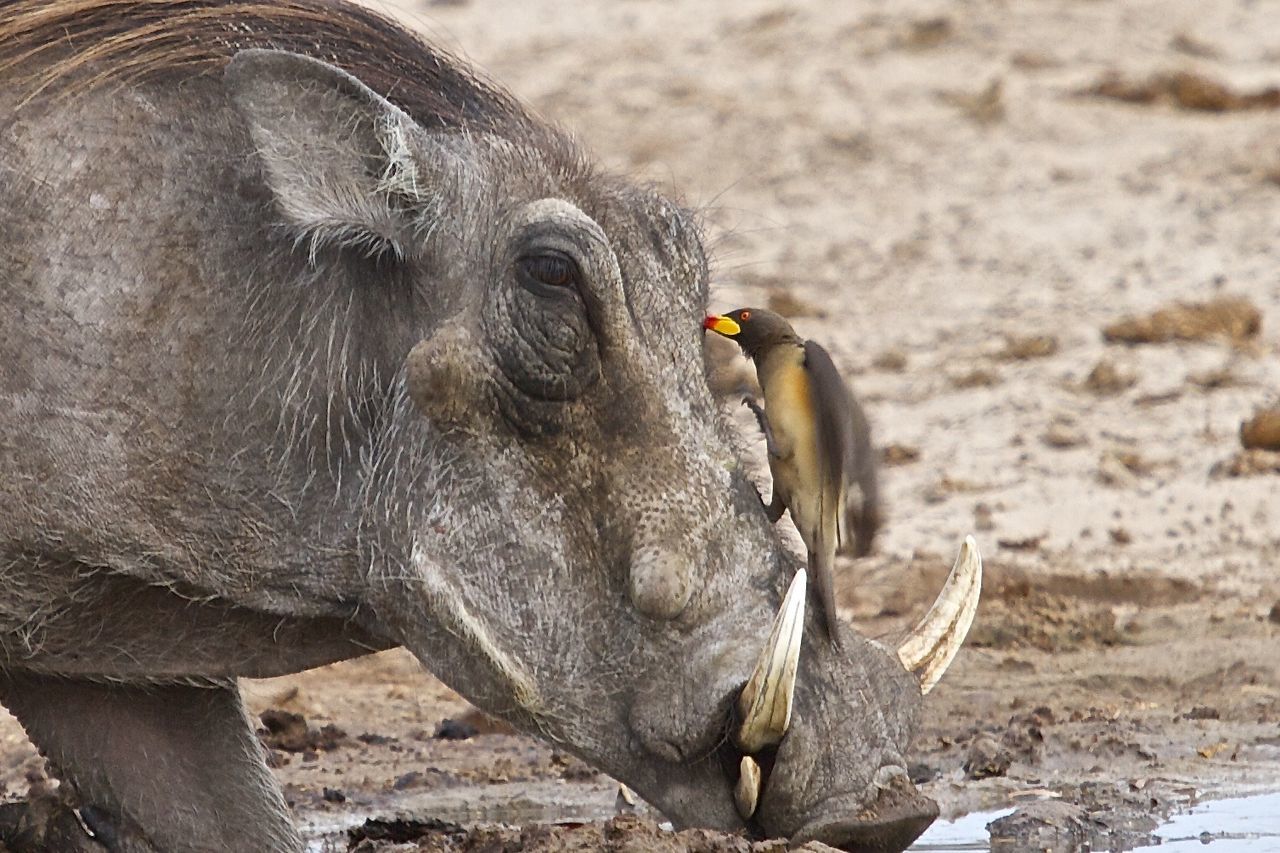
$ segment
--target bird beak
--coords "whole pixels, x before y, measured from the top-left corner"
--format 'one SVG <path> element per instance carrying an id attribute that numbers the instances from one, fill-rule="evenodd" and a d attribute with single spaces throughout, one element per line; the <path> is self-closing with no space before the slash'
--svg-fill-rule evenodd
<path id="1" fill-rule="evenodd" d="M 703 326 L 705 330 L 711 330 L 727 337 L 733 337 L 739 334 L 741 330 L 739 324 L 729 317 L 721 315 L 708 315 L 704 320 Z"/>

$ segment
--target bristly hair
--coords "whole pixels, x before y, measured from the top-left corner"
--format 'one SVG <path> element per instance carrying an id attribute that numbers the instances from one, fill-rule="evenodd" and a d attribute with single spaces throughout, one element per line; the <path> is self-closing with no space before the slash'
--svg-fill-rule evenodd
<path id="1" fill-rule="evenodd" d="M 36 97 L 80 94 L 106 84 L 124 84 L 166 77 L 218 73 L 239 49 L 272 48 L 308 55 L 343 68 L 408 113 L 425 127 L 500 131 L 513 125 L 531 128 L 539 125 L 511 96 L 477 76 L 461 62 L 427 44 L 384 15 L 339 0 L 0 0 L 0 82 L 23 101 Z"/>

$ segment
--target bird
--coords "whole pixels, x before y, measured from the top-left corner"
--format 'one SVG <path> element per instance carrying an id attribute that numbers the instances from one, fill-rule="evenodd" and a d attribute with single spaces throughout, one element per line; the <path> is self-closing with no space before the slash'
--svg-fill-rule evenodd
<path id="1" fill-rule="evenodd" d="M 765 437 L 774 489 L 765 514 L 775 524 L 788 509 L 808 552 L 809 572 L 820 600 L 829 636 L 838 647 L 833 575 L 836 554 L 850 551 L 859 557 L 868 553 L 880 522 L 876 468 L 868 419 L 823 346 L 800 337 L 785 318 L 770 310 L 750 307 L 706 316 L 702 327 L 736 342 L 745 356 L 754 362 L 765 405 L 748 395 L 743 401 L 755 415 Z"/>

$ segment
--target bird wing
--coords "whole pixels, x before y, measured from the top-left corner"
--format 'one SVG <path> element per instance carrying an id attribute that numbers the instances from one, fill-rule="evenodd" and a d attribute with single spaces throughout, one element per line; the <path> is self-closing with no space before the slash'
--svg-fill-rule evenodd
<path id="1" fill-rule="evenodd" d="M 826 350 L 814 341 L 806 341 L 804 346 L 805 366 L 810 379 L 816 424 L 818 456 L 821 462 L 820 479 L 822 524 L 827 524 L 829 519 L 834 519 L 836 524 L 836 545 L 843 543 L 845 533 L 843 526 L 846 486 L 850 465 L 855 456 L 853 423 L 854 419 L 853 402 L 847 386 Z"/>
<path id="2" fill-rule="evenodd" d="M 829 636 L 836 645 L 840 645 L 836 613 L 834 579 L 834 559 L 843 537 L 846 472 L 853 450 L 853 432 L 851 428 L 852 400 L 847 387 L 827 352 L 815 342 L 807 341 L 804 346 L 805 364 L 815 416 L 817 452 L 819 466 L 817 535 L 809 554 L 809 564 L 813 570 L 814 582 L 823 606 Z"/>

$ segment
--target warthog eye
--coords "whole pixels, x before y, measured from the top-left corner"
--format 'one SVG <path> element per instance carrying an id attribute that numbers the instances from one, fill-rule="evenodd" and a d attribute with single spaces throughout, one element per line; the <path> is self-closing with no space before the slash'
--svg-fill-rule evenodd
<path id="1" fill-rule="evenodd" d="M 558 252 L 548 251 L 522 257 L 517 261 L 523 284 L 535 291 L 577 289 L 580 275 L 577 264 L 568 256 Z M 546 295 L 563 295 L 558 293 Z"/>

